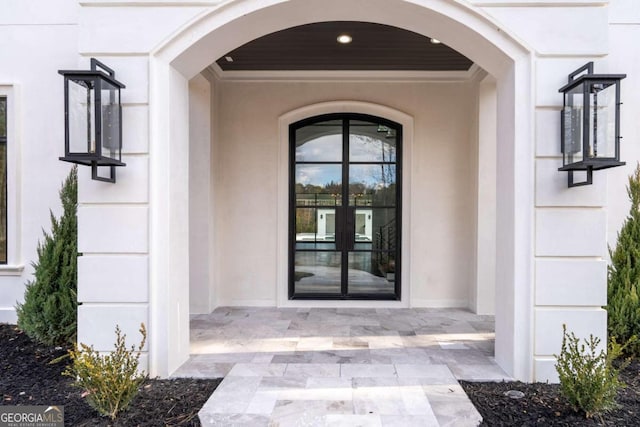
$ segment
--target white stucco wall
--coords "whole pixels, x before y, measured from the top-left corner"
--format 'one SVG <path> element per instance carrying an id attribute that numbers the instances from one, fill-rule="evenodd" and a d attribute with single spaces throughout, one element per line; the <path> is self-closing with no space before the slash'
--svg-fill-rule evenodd
<path id="1" fill-rule="evenodd" d="M 35 259 L 38 240 L 42 238 L 42 229 L 50 229 L 49 208 L 58 216 L 61 212 L 58 191 L 71 166 L 56 159 L 64 154 L 63 101 L 62 77 L 57 74 L 57 70 L 77 66 L 77 42 L 79 6 L 74 2 L 61 0 L 39 3 L 9 0 L 0 3 L 0 64 L 0 95 L 8 95 L 9 101 L 8 123 L 9 185 L 8 205 L 9 219 L 8 265 L 0 265 L 0 322 L 16 322 L 14 305 L 23 299 L 24 284 L 31 279 L 33 270 L 31 263 Z M 83 179 L 87 177 L 86 173 L 80 175 Z"/>
<path id="2" fill-rule="evenodd" d="M 241 305 L 246 304 L 276 305 L 276 253 L 278 200 L 274 196 L 277 191 L 279 140 L 278 117 L 291 110 L 304 106 L 332 100 L 356 100 L 389 106 L 412 116 L 415 124 L 411 167 L 403 170 L 404 180 L 411 180 L 412 192 L 403 194 L 403 208 L 410 209 L 414 216 L 411 238 L 411 251 L 414 255 L 411 272 L 410 295 L 403 296 L 414 306 L 467 306 L 469 283 L 473 280 L 474 212 L 471 196 L 475 182 L 470 135 L 475 92 L 469 83 L 435 83 L 417 82 L 395 83 L 293 82 L 238 82 L 222 81 L 218 83 L 219 109 L 219 170 L 214 205 L 222 227 L 218 229 L 216 243 L 219 255 L 215 260 L 219 274 L 216 292 L 219 304 Z"/>

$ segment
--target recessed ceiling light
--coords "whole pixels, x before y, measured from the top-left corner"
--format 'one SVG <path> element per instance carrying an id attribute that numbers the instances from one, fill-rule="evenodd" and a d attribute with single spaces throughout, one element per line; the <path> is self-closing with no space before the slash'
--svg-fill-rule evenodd
<path id="1" fill-rule="evenodd" d="M 430 41 L 432 44 L 441 44 L 442 42 L 440 40 L 433 38 L 431 38 Z"/>
<path id="2" fill-rule="evenodd" d="M 346 34 L 342 34 L 337 37 L 337 41 L 342 44 L 347 44 L 352 42 L 352 38 L 350 35 Z"/>
<path id="3" fill-rule="evenodd" d="M 225 60 L 228 62 L 232 62 L 234 61 L 232 57 L 230 56 L 225 56 Z"/>

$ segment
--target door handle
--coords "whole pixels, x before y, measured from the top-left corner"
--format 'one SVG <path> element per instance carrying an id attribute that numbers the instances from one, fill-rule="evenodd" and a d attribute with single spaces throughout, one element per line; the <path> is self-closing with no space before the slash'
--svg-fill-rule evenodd
<path id="1" fill-rule="evenodd" d="M 335 225 L 336 229 L 336 234 L 335 241 L 336 251 L 341 251 L 344 249 L 349 250 L 353 250 L 355 246 L 355 219 L 356 207 L 335 207 L 336 213 L 335 217 L 336 223 Z"/>
<path id="2" fill-rule="evenodd" d="M 343 218 L 344 211 L 343 207 L 335 206 L 335 247 L 336 251 L 342 251 L 343 246 L 344 232 L 343 233 L 344 216 Z"/>
<path id="3" fill-rule="evenodd" d="M 356 207 L 347 207 L 346 210 L 346 242 L 345 242 L 347 250 L 353 250 L 355 247 L 355 219 Z"/>

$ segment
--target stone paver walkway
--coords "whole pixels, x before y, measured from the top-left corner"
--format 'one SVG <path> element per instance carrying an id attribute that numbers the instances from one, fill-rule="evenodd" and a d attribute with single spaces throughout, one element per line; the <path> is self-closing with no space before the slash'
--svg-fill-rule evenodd
<path id="1" fill-rule="evenodd" d="M 476 426 L 482 419 L 456 380 L 510 380 L 493 360 L 494 325 L 492 316 L 478 316 L 464 310 L 452 309 L 218 308 L 211 314 L 193 316 L 191 320 L 191 357 L 173 376 L 178 377 L 225 377 L 199 413 L 204 426 L 325 426 Z"/>

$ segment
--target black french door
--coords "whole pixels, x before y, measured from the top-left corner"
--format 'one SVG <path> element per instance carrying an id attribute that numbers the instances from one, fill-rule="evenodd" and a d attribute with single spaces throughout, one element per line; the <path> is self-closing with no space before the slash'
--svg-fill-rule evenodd
<path id="1" fill-rule="evenodd" d="M 289 299 L 400 299 L 401 171 L 402 126 L 397 123 L 373 116 L 357 114 L 330 114 L 303 120 L 290 126 L 289 292 Z"/>

